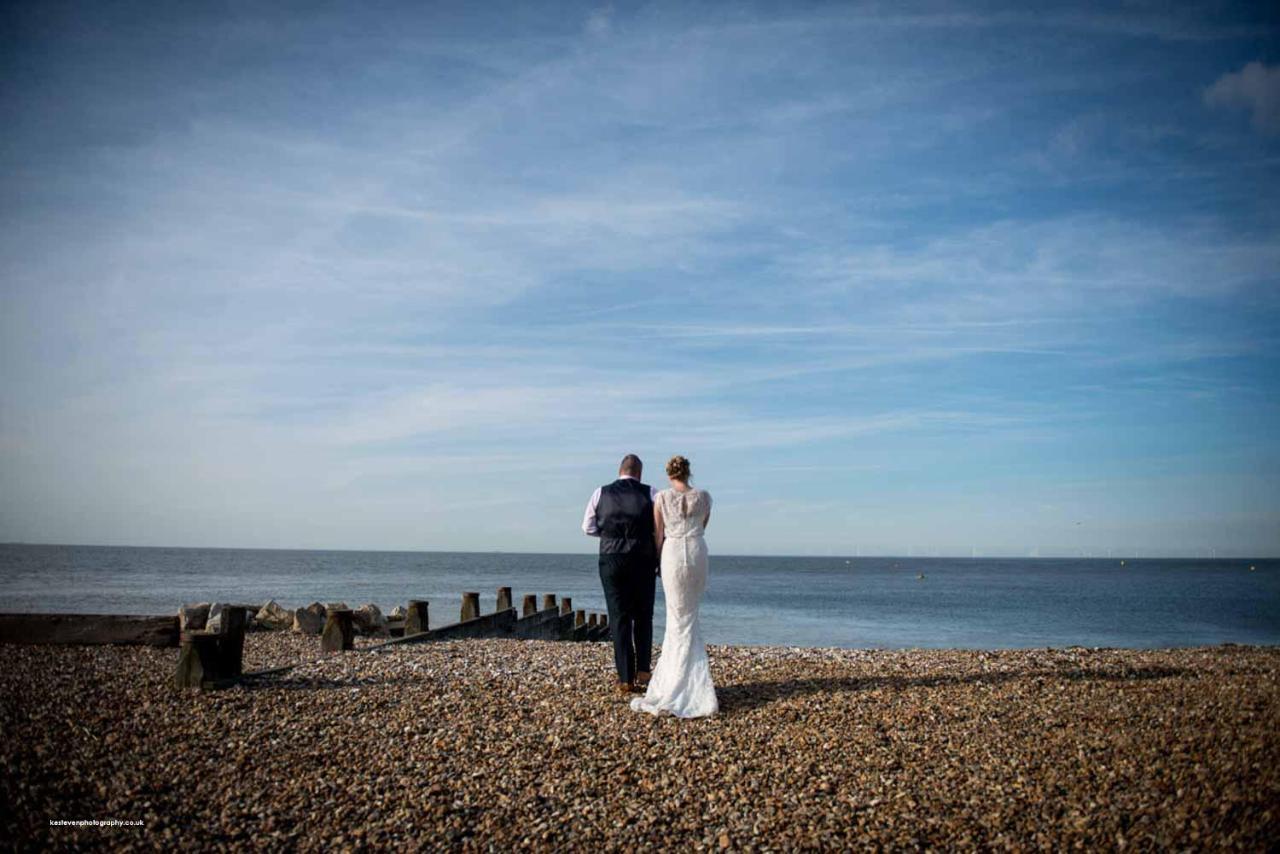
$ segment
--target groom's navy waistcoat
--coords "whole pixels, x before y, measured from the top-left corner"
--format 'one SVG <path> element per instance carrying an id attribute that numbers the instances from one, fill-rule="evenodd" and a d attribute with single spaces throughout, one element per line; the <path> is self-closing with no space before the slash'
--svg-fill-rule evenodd
<path id="1" fill-rule="evenodd" d="M 653 506 L 650 486 L 633 479 L 621 478 L 601 488 L 601 493 L 596 512 L 597 527 L 600 533 L 600 554 L 652 553 L 655 547 L 653 539 L 654 533 Z"/>

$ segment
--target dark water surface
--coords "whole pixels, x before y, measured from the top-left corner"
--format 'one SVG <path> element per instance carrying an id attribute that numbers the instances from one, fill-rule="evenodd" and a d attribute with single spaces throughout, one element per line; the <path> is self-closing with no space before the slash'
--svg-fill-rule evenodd
<path id="1" fill-rule="evenodd" d="M 712 556 L 702 618 L 709 643 L 860 647 L 998 647 L 1089 646 L 1159 647 L 1223 643 L 1280 644 L 1280 560 L 1104 559 L 812 558 Z M 576 608 L 605 611 L 593 555 L 255 550 L 21 545 L 0 545 L 0 612 L 173 613 L 182 602 L 215 600 L 258 603 L 272 597 L 290 607 L 317 601 L 375 602 L 385 611 L 412 598 L 430 599 L 432 625 L 455 621 L 462 591 L 481 590 L 483 611 L 491 611 L 498 586 L 513 586 L 518 604 L 523 593 L 570 595 Z M 663 606 L 660 586 L 655 613 L 660 638 Z"/>

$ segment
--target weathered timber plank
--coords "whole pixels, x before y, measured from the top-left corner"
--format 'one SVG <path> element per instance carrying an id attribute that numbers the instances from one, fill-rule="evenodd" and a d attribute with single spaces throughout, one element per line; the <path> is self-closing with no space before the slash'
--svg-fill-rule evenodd
<path id="1" fill-rule="evenodd" d="M 480 617 L 476 619 L 439 627 L 428 631 L 389 640 L 366 649 L 373 651 L 402 644 L 448 640 L 513 637 L 513 628 L 517 621 L 516 610 L 510 609 Z"/>
<path id="2" fill-rule="evenodd" d="M 543 640 L 560 640 L 562 632 L 561 626 L 562 620 L 558 608 L 553 608 L 537 611 L 531 615 L 517 620 L 513 628 L 513 636 L 520 639 Z"/>
<path id="3" fill-rule="evenodd" d="M 427 633 L 434 640 L 448 640 L 478 638 L 495 638 L 510 637 L 514 625 L 517 621 L 517 614 L 513 608 L 466 621 L 433 629 Z"/>
<path id="4" fill-rule="evenodd" d="M 576 640 L 575 617 L 574 613 L 562 613 L 559 618 L 560 636 L 560 640 L 565 641 L 571 641 Z"/>
<path id="5" fill-rule="evenodd" d="M 31 644 L 113 644 L 176 647 L 178 643 L 179 629 L 177 616 L 69 614 L 2 613 L 0 617 L 0 643 Z"/>

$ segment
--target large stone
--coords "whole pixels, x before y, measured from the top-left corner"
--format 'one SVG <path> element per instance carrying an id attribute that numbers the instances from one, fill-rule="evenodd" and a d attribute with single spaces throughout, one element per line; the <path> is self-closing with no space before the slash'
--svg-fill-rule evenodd
<path id="1" fill-rule="evenodd" d="M 294 620 L 294 615 L 274 600 L 268 600 L 257 612 L 255 616 L 256 623 L 265 629 L 274 630 L 286 630 L 292 627 Z"/>
<path id="2" fill-rule="evenodd" d="M 318 602 L 314 602 L 304 608 L 299 608 L 294 611 L 293 618 L 293 631 L 305 634 L 317 635 L 322 632 L 326 616 L 325 606 Z"/>
<path id="3" fill-rule="evenodd" d="M 205 628 L 208 631 L 215 634 L 221 632 L 222 622 L 222 615 L 226 607 L 226 603 L 214 603 L 209 610 Z"/>
<path id="4" fill-rule="evenodd" d="M 395 620 L 402 621 L 407 618 L 407 608 L 403 605 L 397 605 L 388 616 L 388 620 Z"/>
<path id="5" fill-rule="evenodd" d="M 197 631 L 205 629 L 211 608 L 211 602 L 184 604 L 179 610 L 179 631 Z"/>
<path id="6" fill-rule="evenodd" d="M 376 605 L 372 603 L 366 603 L 353 612 L 353 620 L 356 631 L 363 635 L 380 636 L 388 636 L 389 632 L 386 619 Z"/>

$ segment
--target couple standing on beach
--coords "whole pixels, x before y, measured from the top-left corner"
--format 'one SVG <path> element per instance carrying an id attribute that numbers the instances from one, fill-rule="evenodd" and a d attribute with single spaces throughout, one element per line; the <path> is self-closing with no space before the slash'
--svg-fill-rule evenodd
<path id="1" fill-rule="evenodd" d="M 658 491 L 641 481 L 642 461 L 630 453 L 621 462 L 617 479 L 597 489 L 588 503 L 582 527 L 585 534 L 599 538 L 599 571 L 608 609 L 618 681 L 618 694 L 645 693 L 630 702 L 634 710 L 687 718 L 710 716 L 719 710 L 699 623 L 699 604 L 706 586 L 708 558 L 703 534 L 710 517 L 711 495 L 690 485 L 690 462 L 682 456 L 672 456 L 665 468 L 672 488 Z M 661 574 L 666 604 L 666 626 L 658 665 L 650 672 L 655 579 Z"/>

